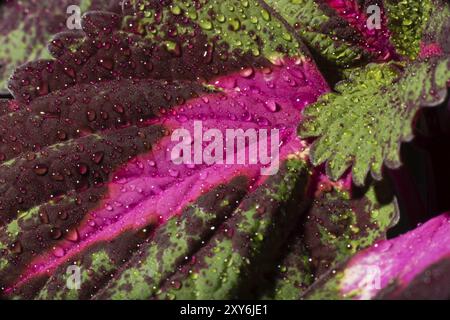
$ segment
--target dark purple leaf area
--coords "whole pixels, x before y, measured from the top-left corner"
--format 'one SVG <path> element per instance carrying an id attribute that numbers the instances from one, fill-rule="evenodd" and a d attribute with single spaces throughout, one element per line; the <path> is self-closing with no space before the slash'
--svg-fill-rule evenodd
<path id="1" fill-rule="evenodd" d="M 74 5 L 80 5 L 81 1 L 56 0 L 46 1 L 30 1 L 4 0 L 0 5 L 0 36 L 5 37 L 6 41 L 2 41 L 3 51 L 0 60 L 0 79 L 2 87 L 13 69 L 30 60 L 30 57 L 37 59 L 46 55 L 46 45 L 56 33 L 67 30 L 66 23 L 70 15 L 66 11 L 69 6 Z M 115 12 L 121 12 L 120 0 L 96 0 L 91 2 L 88 8 L 82 8 L 85 10 L 103 10 Z M 9 38 L 7 37 L 15 32 L 17 38 Z M 1 87 L 0 93 L 7 94 L 5 88 Z"/>

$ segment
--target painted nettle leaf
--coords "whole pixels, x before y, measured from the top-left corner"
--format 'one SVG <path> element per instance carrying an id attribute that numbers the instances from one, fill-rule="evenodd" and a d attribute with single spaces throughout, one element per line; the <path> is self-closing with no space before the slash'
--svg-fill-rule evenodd
<path id="1" fill-rule="evenodd" d="M 206 296 L 216 287 L 209 285 L 213 281 L 229 285 L 216 293 L 216 297 L 228 298 L 254 294 L 241 292 L 243 274 L 250 271 L 251 261 L 266 258 L 271 262 L 276 260 L 278 248 L 284 245 L 289 229 L 307 206 L 311 166 L 307 162 L 307 146 L 297 135 L 296 130 L 303 108 L 329 89 L 308 53 L 301 50 L 299 42 L 294 39 L 268 40 L 288 31 L 275 19 L 265 20 L 265 32 L 247 44 L 245 51 L 231 50 L 225 38 L 221 48 L 218 40 L 212 57 L 204 56 L 214 34 L 211 26 L 198 25 L 195 20 L 184 20 L 186 31 L 178 35 L 187 46 L 178 48 L 166 42 L 160 46 L 158 37 L 169 37 L 163 27 L 172 23 L 170 19 L 180 19 L 178 9 L 151 2 L 137 21 L 148 30 L 152 23 L 145 20 L 147 10 L 164 10 L 167 21 L 160 21 L 161 31 L 154 34 L 126 32 L 121 29 L 121 17 L 113 13 L 91 12 L 82 19 L 86 38 L 69 33 L 57 35 L 50 48 L 57 60 L 33 62 L 18 69 L 12 78 L 11 87 L 26 82 L 19 90 L 28 90 L 35 79 L 49 79 L 27 95 L 14 92 L 18 98 L 15 111 L 2 115 L 2 194 L 1 198 L 2 252 L 0 275 L 2 291 L 7 298 L 131 298 L 172 297 L 164 282 L 169 277 L 183 277 L 175 271 L 191 266 L 187 258 L 197 257 L 199 278 L 208 284 L 198 284 L 188 276 L 179 297 Z M 257 145 L 226 145 L 234 139 L 226 135 L 233 129 L 258 133 L 266 150 L 259 153 L 260 162 L 241 162 L 241 154 L 251 156 Z M 214 259 L 229 274 L 228 281 L 220 274 L 200 276 L 211 250 L 224 258 Z M 66 290 L 67 268 L 78 265 L 83 271 L 81 290 Z M 263 6 L 236 3 L 239 10 L 261 12 Z M 189 143 L 173 140 L 173 134 L 188 134 L 194 146 Z M 83 77 L 98 66 L 106 71 L 95 74 L 96 79 Z M 197 147 L 206 149 L 198 162 Z M 72 57 L 78 69 L 66 67 Z M 197 137 L 212 131 L 214 136 Z M 131 68 L 136 58 L 140 64 Z"/>
<path id="2" fill-rule="evenodd" d="M 448 213 L 433 219 L 413 231 L 389 240 L 387 234 L 403 218 L 394 176 L 383 175 L 383 166 L 400 167 L 400 143 L 411 140 L 419 108 L 443 104 L 450 83 L 449 6 L 442 1 L 240 0 L 12 1 L 0 3 L 0 89 L 7 78 L 11 98 L 0 98 L 0 299 L 267 299 L 286 300 L 309 299 L 359 299 L 448 298 Z M 75 4 L 84 14 L 77 29 L 68 28 L 69 6 Z M 437 288 L 425 288 L 430 280 Z M 361 270 L 376 270 L 362 275 Z"/>
<path id="3" fill-rule="evenodd" d="M 312 284 L 334 266 L 346 260 L 360 250 L 369 246 L 379 239 L 383 239 L 386 231 L 398 222 L 399 214 L 396 201 L 392 197 L 393 193 L 390 186 L 386 181 L 375 183 L 365 188 L 358 188 L 351 184 L 351 176 L 339 180 L 336 184 L 332 182 L 322 173 L 318 178 L 313 201 L 307 215 L 303 217 L 291 236 L 292 239 L 286 247 L 283 257 L 276 273 L 275 290 L 270 293 L 274 299 L 299 299 Z"/>
<path id="4" fill-rule="evenodd" d="M 362 299 L 450 299 L 450 292 L 448 286 L 449 280 L 450 246 L 449 242 L 450 232 L 450 213 L 444 213 L 443 215 L 436 217 L 414 230 L 397 238 L 378 242 L 369 249 L 362 251 L 341 265 L 337 270 L 324 276 L 321 280 L 314 284 L 304 296 L 311 298 L 318 298 L 323 294 L 329 298 Z"/>
<path id="5" fill-rule="evenodd" d="M 430 20 L 428 24 L 419 31 L 414 32 L 418 35 L 418 41 L 409 41 L 407 37 L 412 36 L 412 29 L 404 33 L 404 39 L 397 37 L 397 47 L 402 43 L 403 49 L 418 42 L 414 50 L 409 50 L 410 57 L 404 56 L 406 60 L 381 63 L 370 63 L 362 67 L 354 68 L 345 71 L 347 78 L 335 86 L 334 92 L 323 96 L 317 103 L 310 106 L 304 113 L 307 119 L 300 125 L 299 134 L 304 138 L 312 137 L 317 138 L 312 147 L 311 154 L 312 162 L 316 165 L 326 162 L 326 173 L 333 179 L 337 179 L 351 166 L 355 184 L 363 185 L 369 171 L 374 179 L 381 179 L 384 164 L 391 168 L 396 168 L 401 165 L 400 152 L 401 142 L 412 140 L 414 122 L 421 107 L 436 106 L 442 104 L 446 98 L 450 81 L 450 60 L 447 37 L 443 35 L 449 27 L 450 13 L 448 5 L 435 1 L 435 6 L 432 12 L 436 14 L 436 19 Z M 404 26 L 396 29 L 397 35 L 401 31 Z M 429 3 L 425 0 L 422 5 Z M 415 1 L 404 1 L 408 3 Z"/>
<path id="6" fill-rule="evenodd" d="M 396 168 L 401 165 L 400 154 L 400 142 L 412 140 L 413 134 L 413 122 L 420 107 L 438 105 L 446 99 L 447 87 L 450 83 L 450 57 L 437 57 L 410 64 L 405 67 L 394 63 L 380 64 L 372 64 L 351 71 L 349 79 L 338 84 L 335 88 L 335 92 L 322 96 L 319 102 L 309 107 L 303 114 L 308 118 L 300 125 L 300 136 L 305 137 L 320 137 L 312 146 L 311 157 L 315 166 L 326 161 L 326 171 L 331 178 L 338 179 L 351 165 L 354 182 L 359 185 L 363 185 L 368 172 L 376 179 L 381 179 L 383 164 L 391 168 Z"/>

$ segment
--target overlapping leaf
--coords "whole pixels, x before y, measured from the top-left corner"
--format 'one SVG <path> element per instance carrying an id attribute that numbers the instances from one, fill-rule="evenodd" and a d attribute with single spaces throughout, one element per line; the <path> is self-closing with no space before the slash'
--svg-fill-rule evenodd
<path id="1" fill-rule="evenodd" d="M 0 5 L 0 93 L 6 93 L 6 82 L 14 69 L 24 63 L 32 60 L 51 57 L 46 48 L 49 41 L 53 35 L 59 32 L 68 30 L 67 23 L 70 17 L 76 12 L 69 9 L 69 15 L 67 12 L 69 6 L 78 6 L 81 14 L 89 10 L 109 10 L 120 11 L 119 0 L 74 1 L 60 0 L 26 1 L 18 0 L 5 0 Z"/>
<path id="2" fill-rule="evenodd" d="M 337 179 L 351 166 L 355 183 L 363 185 L 369 170 L 375 179 L 381 178 L 383 165 L 393 168 L 400 166 L 400 144 L 412 138 L 413 121 L 420 107 L 437 105 L 444 101 L 450 81 L 450 60 L 448 53 L 445 34 L 450 16 L 449 5 L 439 1 L 425 2 L 408 1 L 402 2 L 397 6 L 386 0 L 385 5 L 388 9 L 394 43 L 401 54 L 417 60 L 413 62 L 405 62 L 399 65 L 393 63 L 370 65 L 347 72 L 349 78 L 336 86 L 335 93 L 325 96 L 315 105 L 310 107 L 305 113 L 309 119 L 302 125 L 299 132 L 302 137 L 319 137 L 312 148 L 312 160 L 316 165 L 327 161 L 327 173 L 332 179 Z M 431 20 L 425 17 L 418 19 L 412 18 L 427 12 L 433 14 L 436 19 Z"/>
<path id="3" fill-rule="evenodd" d="M 299 299 L 304 292 L 318 279 L 323 275 L 334 268 L 357 252 L 369 246 L 379 239 L 384 239 L 387 230 L 397 223 L 399 213 L 388 182 L 372 183 L 366 188 L 356 188 L 350 184 L 351 176 L 341 180 L 337 183 L 332 183 L 323 174 L 318 181 L 312 205 L 307 215 L 302 218 L 299 224 L 291 234 L 291 240 L 285 249 L 285 255 L 279 264 L 275 279 L 275 290 L 269 294 L 269 298 L 280 299 Z"/>
<path id="4" fill-rule="evenodd" d="M 140 1 L 124 7 L 125 12 L 131 12 L 125 16 L 114 14 L 89 14 L 84 17 L 83 29 L 85 34 L 61 33 L 52 42 L 50 49 L 56 60 L 43 60 L 18 68 L 11 80 L 9 86 L 16 99 L 27 103 L 36 97 L 58 90 L 64 89 L 77 84 L 104 81 L 120 78 L 146 78 L 172 80 L 177 79 L 210 81 L 220 75 L 250 67 L 260 68 L 287 56 L 310 58 L 301 44 L 280 21 L 270 15 L 258 1 L 245 2 L 235 1 L 220 2 L 212 1 L 199 2 L 195 5 L 189 2 L 182 2 L 179 6 L 151 1 Z M 213 22 L 208 15 L 213 14 L 218 20 Z M 256 23 L 251 17 L 258 16 Z"/>
<path id="5" fill-rule="evenodd" d="M 374 178 L 380 179 L 384 162 L 393 169 L 401 164 L 399 157 L 401 142 L 410 140 L 412 136 L 412 127 L 414 118 L 420 106 L 436 105 L 444 101 L 447 93 L 447 85 L 450 78 L 450 58 L 443 57 L 415 63 L 402 68 L 394 64 L 370 65 L 364 68 L 353 71 L 348 80 L 335 87 L 336 92 L 323 96 L 319 102 L 306 110 L 304 114 L 308 119 L 300 126 L 300 134 L 303 138 L 310 137 L 320 137 L 314 144 L 311 151 L 312 162 L 317 165 L 327 161 L 327 174 L 334 179 L 338 179 L 351 165 L 354 181 L 362 186 L 369 170 Z"/>
<path id="6" fill-rule="evenodd" d="M 450 216 L 446 213 L 431 220 L 414 230 L 395 239 L 380 242 L 356 255 L 340 266 L 336 271 L 331 272 L 318 282 L 306 293 L 305 298 L 312 299 L 328 298 L 343 299 L 372 299 L 376 298 L 385 299 L 448 299 L 450 295 L 449 286 L 449 261 L 450 253 L 449 238 Z"/>

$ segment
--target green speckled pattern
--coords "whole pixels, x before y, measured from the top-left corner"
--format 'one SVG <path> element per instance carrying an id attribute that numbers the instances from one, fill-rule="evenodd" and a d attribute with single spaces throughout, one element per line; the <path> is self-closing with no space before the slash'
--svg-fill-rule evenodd
<path id="1" fill-rule="evenodd" d="M 410 64 L 405 67 L 392 64 L 372 64 L 360 69 L 353 70 L 348 81 L 342 82 L 334 89 L 338 92 L 325 95 L 315 104 L 307 108 L 304 113 L 306 120 L 301 124 L 299 132 L 301 137 L 321 137 L 312 145 L 311 155 L 312 161 L 316 165 L 326 162 L 327 174 L 334 179 L 338 179 L 348 167 L 352 166 L 353 180 L 359 185 L 363 185 L 369 170 L 374 178 L 381 179 L 383 163 L 394 169 L 400 165 L 400 142 L 411 140 L 413 135 L 412 128 L 413 119 L 421 106 L 438 104 L 445 99 L 447 92 L 447 85 L 450 80 L 450 58 L 442 57 Z"/>

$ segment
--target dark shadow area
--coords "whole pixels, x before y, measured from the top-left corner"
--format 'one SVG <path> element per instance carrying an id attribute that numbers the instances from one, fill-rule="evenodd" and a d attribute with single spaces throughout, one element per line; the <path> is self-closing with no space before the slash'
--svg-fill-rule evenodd
<path id="1" fill-rule="evenodd" d="M 2 93 L 4 94 L 0 93 L 0 99 L 13 99 L 13 96 L 10 94 Z"/>
<path id="2" fill-rule="evenodd" d="M 449 103 L 448 99 L 441 105 L 434 108 L 423 108 L 418 116 L 415 128 L 415 139 L 410 143 L 403 143 L 401 151 L 402 167 L 388 172 L 394 183 L 401 213 L 401 217 L 397 226 L 387 234 L 391 238 L 415 228 L 417 224 L 426 222 L 431 218 L 450 210 L 450 117 Z"/>
<path id="3" fill-rule="evenodd" d="M 334 88 L 336 84 L 337 83 L 343 79 L 338 67 L 334 64 L 322 57 L 314 48 L 308 47 L 314 57 L 314 60 L 319 70 L 324 76 L 324 77 L 331 88 Z"/>

